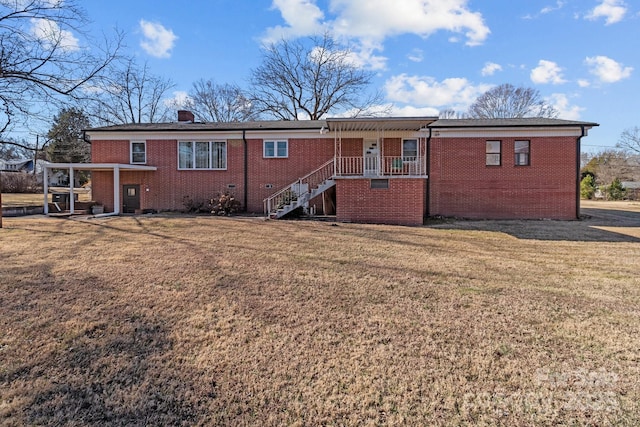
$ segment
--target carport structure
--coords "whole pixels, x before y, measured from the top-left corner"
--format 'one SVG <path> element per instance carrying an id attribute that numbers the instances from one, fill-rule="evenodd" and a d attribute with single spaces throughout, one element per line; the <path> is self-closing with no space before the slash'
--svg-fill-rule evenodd
<path id="1" fill-rule="evenodd" d="M 120 195 L 120 171 L 132 172 L 139 171 L 143 172 L 150 171 L 156 171 L 157 167 L 151 166 L 127 164 L 107 163 L 50 163 L 44 166 L 43 186 L 44 198 L 44 214 L 49 215 L 48 202 L 48 194 L 49 190 L 48 181 L 49 171 L 54 170 L 67 170 L 69 174 L 69 207 L 70 214 L 75 214 L 74 179 L 74 175 L 75 171 L 109 171 L 113 172 L 113 182 L 114 210 L 110 215 L 119 215 L 121 210 Z"/>

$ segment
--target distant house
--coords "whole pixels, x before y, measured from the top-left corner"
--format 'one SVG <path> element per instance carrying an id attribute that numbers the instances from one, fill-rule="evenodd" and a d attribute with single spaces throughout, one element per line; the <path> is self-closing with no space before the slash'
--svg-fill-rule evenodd
<path id="1" fill-rule="evenodd" d="M 92 142 L 92 164 L 51 164 L 48 169 L 67 168 L 72 175 L 79 170 L 91 170 L 93 197 L 112 213 L 172 210 L 182 210 L 185 200 L 207 200 L 224 191 L 233 193 L 247 212 L 262 213 L 273 218 L 285 216 L 292 211 L 303 209 L 310 213 L 335 215 L 338 221 L 366 222 L 415 225 L 430 216 L 452 216 L 470 218 L 537 218 L 574 219 L 579 216 L 580 141 L 596 123 L 552 119 L 440 120 L 435 117 L 336 118 L 316 121 L 264 121 L 240 123 L 195 123 L 191 112 L 181 111 L 175 123 L 121 125 L 90 129 L 85 132 Z"/>
<path id="2" fill-rule="evenodd" d="M 626 190 L 626 197 L 630 200 L 640 200 L 640 182 L 634 181 L 624 181 L 623 183 L 622 181 L 622 185 Z"/>
<path id="3" fill-rule="evenodd" d="M 33 159 L 15 159 L 11 160 L 0 160 L 0 170 L 4 171 L 17 172 L 24 172 L 29 173 L 33 172 L 34 164 Z"/>
<path id="4" fill-rule="evenodd" d="M 4 160 L 0 159 L 0 171 L 11 172 L 29 173 L 29 174 L 33 173 L 34 167 L 34 163 L 33 159 L 26 159 Z M 63 186 L 68 185 L 69 181 L 67 171 L 65 170 L 59 170 L 48 173 L 49 186 Z M 38 160 L 36 163 L 36 172 L 37 182 L 41 185 L 43 176 L 43 171 L 48 162 L 44 160 Z"/>

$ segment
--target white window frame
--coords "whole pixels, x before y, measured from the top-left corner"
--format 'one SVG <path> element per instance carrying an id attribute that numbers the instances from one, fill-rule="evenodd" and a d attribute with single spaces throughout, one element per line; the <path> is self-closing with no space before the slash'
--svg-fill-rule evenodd
<path id="1" fill-rule="evenodd" d="M 502 166 L 502 151 L 503 145 L 501 140 L 485 140 L 485 166 L 492 167 L 498 167 Z M 498 151 L 488 151 L 488 143 L 498 143 Z M 497 164 L 495 161 L 495 156 L 497 156 Z"/>
<path id="2" fill-rule="evenodd" d="M 147 162 L 147 156 L 146 141 L 131 141 L 130 144 L 130 164 L 146 164 Z M 134 144 L 142 144 L 144 148 L 144 161 L 140 162 L 136 162 L 134 161 L 134 150 L 133 148 Z M 141 154 L 139 153 L 135 153 L 136 154 Z"/>
<path id="3" fill-rule="evenodd" d="M 217 140 L 206 141 L 190 140 L 177 141 L 177 166 L 178 170 L 227 170 L 228 162 L 228 146 L 227 141 Z M 207 143 L 208 145 L 209 156 L 208 161 L 209 167 L 205 168 L 201 168 L 197 167 L 196 156 L 196 147 L 197 143 Z M 186 143 L 191 144 L 191 167 L 181 167 L 180 164 L 181 157 L 180 148 L 181 145 Z M 224 167 L 211 167 L 214 163 L 214 148 L 216 144 L 224 144 L 224 158 L 223 156 Z"/>
<path id="4" fill-rule="evenodd" d="M 410 162 L 417 161 L 419 157 L 419 140 L 416 138 L 406 138 L 402 140 L 401 154 L 403 162 L 409 161 Z M 415 156 L 406 156 L 405 151 L 405 142 L 407 142 L 408 141 L 415 141 L 416 147 L 415 152 Z M 412 160 L 407 160 L 408 157 L 414 159 Z"/>
<path id="5" fill-rule="evenodd" d="M 288 140 L 263 140 L 263 158 L 270 158 L 268 159 L 277 158 L 288 158 Z M 278 143 L 285 143 L 285 154 L 282 156 L 278 154 Z M 267 156 L 267 144 L 273 144 L 273 148 L 274 156 Z"/>
<path id="6" fill-rule="evenodd" d="M 515 158 L 514 160 L 515 166 L 530 166 L 530 162 L 531 160 L 530 156 L 531 150 L 531 140 L 514 140 L 514 150 Z M 517 150 L 518 143 L 527 143 L 526 149 L 527 148 L 526 152 L 521 152 Z M 523 157 L 527 162 L 522 162 Z"/>

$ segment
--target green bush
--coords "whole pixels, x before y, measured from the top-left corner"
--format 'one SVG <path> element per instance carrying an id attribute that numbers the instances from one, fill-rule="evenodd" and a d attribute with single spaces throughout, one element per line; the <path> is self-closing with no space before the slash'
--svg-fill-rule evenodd
<path id="1" fill-rule="evenodd" d="M 623 200 L 626 196 L 626 190 L 622 184 L 619 178 L 615 178 L 611 185 L 607 188 L 607 192 L 608 200 Z"/>
<path id="2" fill-rule="evenodd" d="M 581 198 L 586 199 L 593 199 L 596 189 L 594 179 L 592 175 L 586 175 L 581 181 L 580 186 L 580 192 Z"/>

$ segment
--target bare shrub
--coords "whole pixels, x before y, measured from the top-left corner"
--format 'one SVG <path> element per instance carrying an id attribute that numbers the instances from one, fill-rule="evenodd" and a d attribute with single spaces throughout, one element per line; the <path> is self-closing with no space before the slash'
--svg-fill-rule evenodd
<path id="1" fill-rule="evenodd" d="M 2 192 L 9 193 L 36 193 L 41 191 L 41 186 L 38 182 L 36 176 L 32 174 L 20 173 L 5 173 L 0 174 L 0 188 Z"/>

